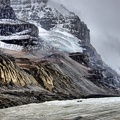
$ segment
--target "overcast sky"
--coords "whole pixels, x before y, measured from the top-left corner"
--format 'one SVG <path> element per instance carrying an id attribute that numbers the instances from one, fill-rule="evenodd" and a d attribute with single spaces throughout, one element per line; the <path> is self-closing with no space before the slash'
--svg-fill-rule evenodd
<path id="1" fill-rule="evenodd" d="M 59 2 L 65 6 L 70 10 L 74 12 L 78 15 L 79 15 L 82 20 L 87 24 L 91 32 L 91 42 L 93 45 L 101 55 L 104 61 L 105 61 L 112 67 L 117 70 L 120 65 L 120 0 L 59 0 Z"/>

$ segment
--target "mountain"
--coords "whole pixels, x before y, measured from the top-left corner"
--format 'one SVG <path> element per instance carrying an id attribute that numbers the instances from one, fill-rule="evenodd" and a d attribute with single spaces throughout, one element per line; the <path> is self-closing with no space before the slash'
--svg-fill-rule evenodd
<path id="1" fill-rule="evenodd" d="M 31 22 L 35 24 L 39 27 L 39 36 L 43 41 L 42 45 L 44 50 L 42 51 L 46 51 L 46 47 L 50 53 L 57 51 L 62 51 L 70 53 L 81 52 L 85 55 L 90 57 L 89 58 L 89 66 L 96 70 L 98 71 L 96 72 L 101 72 L 101 70 L 104 77 L 102 80 L 102 82 L 113 87 L 119 87 L 120 85 L 120 79 L 118 74 L 104 63 L 101 58 L 100 56 L 90 42 L 90 31 L 87 26 L 75 13 L 71 12 L 64 7 L 64 6 L 59 4 L 53 0 L 46 0 L 26 1 L 25 0 L 21 1 L 22 6 L 21 4 L 20 6 L 20 0 L 15 1 L 11 0 L 11 4 L 15 11 L 16 11 L 18 18 Z M 17 8 L 16 7 L 16 3 L 17 5 L 18 3 Z M 48 52 L 44 52 L 47 53 L 49 53 Z"/>
<path id="2" fill-rule="evenodd" d="M 120 76 L 103 62 L 100 56 L 90 42 L 90 31 L 85 23 L 74 13 L 69 11 L 62 5 L 58 4 L 51 0 L 10 0 L 1 0 L 0 8 L 1 12 L 0 14 L 1 28 L 0 30 L 3 31 L 0 35 L 2 46 L 0 55 L 0 59 L 1 63 L 0 68 L 1 73 L 0 76 L 1 81 L 0 82 L 0 108 L 31 103 L 35 103 L 52 100 L 74 99 L 81 98 L 97 97 L 114 96 L 120 96 Z M 5 47 L 6 43 L 9 47 Z M 16 48 L 20 47 L 19 50 Z"/>

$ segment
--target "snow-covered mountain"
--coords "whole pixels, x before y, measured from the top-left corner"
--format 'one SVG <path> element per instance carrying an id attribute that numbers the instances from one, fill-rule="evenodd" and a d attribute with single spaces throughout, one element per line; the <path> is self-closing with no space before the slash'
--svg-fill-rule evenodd
<path id="1" fill-rule="evenodd" d="M 53 0 L 32 0 L 34 1 L 28 0 L 11 0 L 11 5 L 15 11 L 16 14 L 18 18 L 28 22 L 33 23 L 39 28 L 39 34 L 40 44 L 42 44 L 42 48 L 39 48 L 44 52 L 49 54 L 53 52 L 54 51 L 62 51 L 70 53 L 74 52 L 80 52 L 84 54 L 89 56 L 90 66 L 94 69 L 96 69 L 96 72 L 101 73 L 102 71 L 102 75 L 101 80 L 104 84 L 107 84 L 112 87 L 116 86 L 120 86 L 120 79 L 116 72 L 107 66 L 102 60 L 100 56 L 96 51 L 94 47 L 90 44 L 90 31 L 87 26 L 75 13 L 71 12 L 63 6 L 64 5 L 59 4 Z"/>
<path id="2" fill-rule="evenodd" d="M 90 42 L 90 31 L 87 26 L 75 13 L 71 12 L 62 5 L 54 1 L 56 0 L 11 0 L 11 5 L 9 0 L 0 0 L 0 39 L 1 45 L 4 49 L 0 55 L 0 59 L 1 63 L 0 68 L 1 73 L 0 76 L 0 108 L 8 107 L 17 105 L 40 102 L 51 100 L 75 99 L 80 98 L 99 97 L 116 96 L 120 96 L 120 76 L 113 70 L 104 63 L 100 56 Z M 17 47 L 20 47 L 20 51 L 18 51 Z"/>
<path id="3" fill-rule="evenodd" d="M 62 5 L 57 3 L 53 0 L 11 0 L 11 5 L 9 0 L 6 1 L 2 0 L 0 9 L 1 11 L 0 17 L 1 33 L 0 40 L 6 44 L 11 46 L 12 45 L 16 45 L 21 47 L 20 49 L 26 48 L 27 45 L 31 45 L 34 50 L 30 48 L 31 51 L 35 54 L 39 55 L 39 56 L 43 55 L 46 59 L 46 56 L 51 59 L 51 55 L 57 52 L 58 53 L 66 53 L 73 59 L 79 63 L 85 65 L 91 69 L 91 71 L 90 71 L 93 76 L 89 78 L 93 83 L 97 78 L 97 82 L 103 86 L 107 86 L 113 89 L 115 89 L 119 90 L 120 86 L 120 76 L 103 62 L 100 56 L 96 51 L 94 47 L 91 45 L 90 40 L 90 31 L 87 26 L 75 13 L 71 12 L 68 10 Z M 9 48 L 10 49 L 18 49 L 14 46 L 10 47 Z M 7 48 L 5 45 L 1 44 L 2 48 Z M 39 29 L 39 34 L 38 32 Z"/>
<path id="4" fill-rule="evenodd" d="M 12 0 L 11 1 L 11 5 L 14 9 L 16 13 L 17 17 L 23 20 L 28 21 L 35 24 L 39 29 L 40 30 L 39 33 L 40 38 L 45 39 L 43 40 L 46 44 L 46 42 L 50 43 L 50 42 L 52 43 L 48 45 L 50 46 L 48 47 L 53 46 L 56 50 L 55 46 L 58 48 L 63 50 L 62 45 L 65 46 L 65 51 L 78 52 L 82 51 L 81 50 L 81 48 L 77 46 L 80 46 L 81 44 L 80 43 L 85 44 L 89 44 L 90 42 L 90 31 L 87 27 L 87 25 L 82 22 L 78 16 L 68 10 L 62 5 L 57 4 L 53 1 L 43 0 L 32 1 L 28 0 L 29 1 L 21 0 L 23 1 L 17 0 L 18 1 Z M 42 38 L 44 37 L 42 36 L 47 37 L 48 34 L 52 35 L 51 36 L 51 40 L 49 41 L 45 41 L 46 38 Z M 72 35 L 70 35 L 75 37 L 71 39 L 69 34 L 73 34 Z M 65 43 L 64 44 L 63 39 L 65 39 Z M 56 34 L 56 30 L 57 32 L 59 34 Z M 46 34 L 47 32 L 47 35 L 44 35 Z M 42 29 L 42 34 L 41 32 Z M 61 31 L 61 36 L 60 34 Z M 17 8 L 16 6 L 17 4 Z M 44 34 L 43 33 L 44 30 Z M 55 37 L 56 35 L 56 39 Z M 52 38 L 54 37 L 54 39 Z M 69 40 L 70 38 L 71 40 Z M 53 34 L 53 37 L 52 36 Z M 59 38 L 61 39 L 58 39 Z M 78 43 L 79 42 L 79 45 Z"/>

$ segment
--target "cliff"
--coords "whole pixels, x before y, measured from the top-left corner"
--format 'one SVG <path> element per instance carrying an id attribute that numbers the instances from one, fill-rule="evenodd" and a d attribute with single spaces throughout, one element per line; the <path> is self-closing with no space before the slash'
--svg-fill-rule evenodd
<path id="1" fill-rule="evenodd" d="M 5 46 L 6 45 L 11 46 L 12 44 L 14 49 L 14 45 L 18 45 L 19 46 L 24 47 L 28 45 L 34 45 L 38 38 L 37 39 L 38 35 L 38 28 L 33 24 L 27 23 L 29 22 L 25 22 L 21 20 L 20 20 L 17 18 L 13 9 L 10 5 L 10 0 L 6 0 L 6 1 L 1 0 L 0 3 L 1 4 L 0 7 L 0 37 L 1 45 L 3 41 L 6 44 L 3 44 L 4 46 L 0 46 L 2 47 L 6 47 Z"/>

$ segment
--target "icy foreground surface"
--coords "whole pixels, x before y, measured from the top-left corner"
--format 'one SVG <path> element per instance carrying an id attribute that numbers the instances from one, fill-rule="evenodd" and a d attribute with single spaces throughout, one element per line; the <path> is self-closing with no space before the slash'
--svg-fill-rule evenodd
<path id="1" fill-rule="evenodd" d="M 5 109 L 0 110 L 0 116 L 1 120 L 22 120 L 20 119 L 27 120 L 66 120 L 119 120 L 120 118 L 120 98 L 99 98 L 101 99 L 95 98 L 97 99 L 83 99 L 77 100 L 59 101 L 54 101 L 37 104 L 33 104 L 22 106 Z"/>

